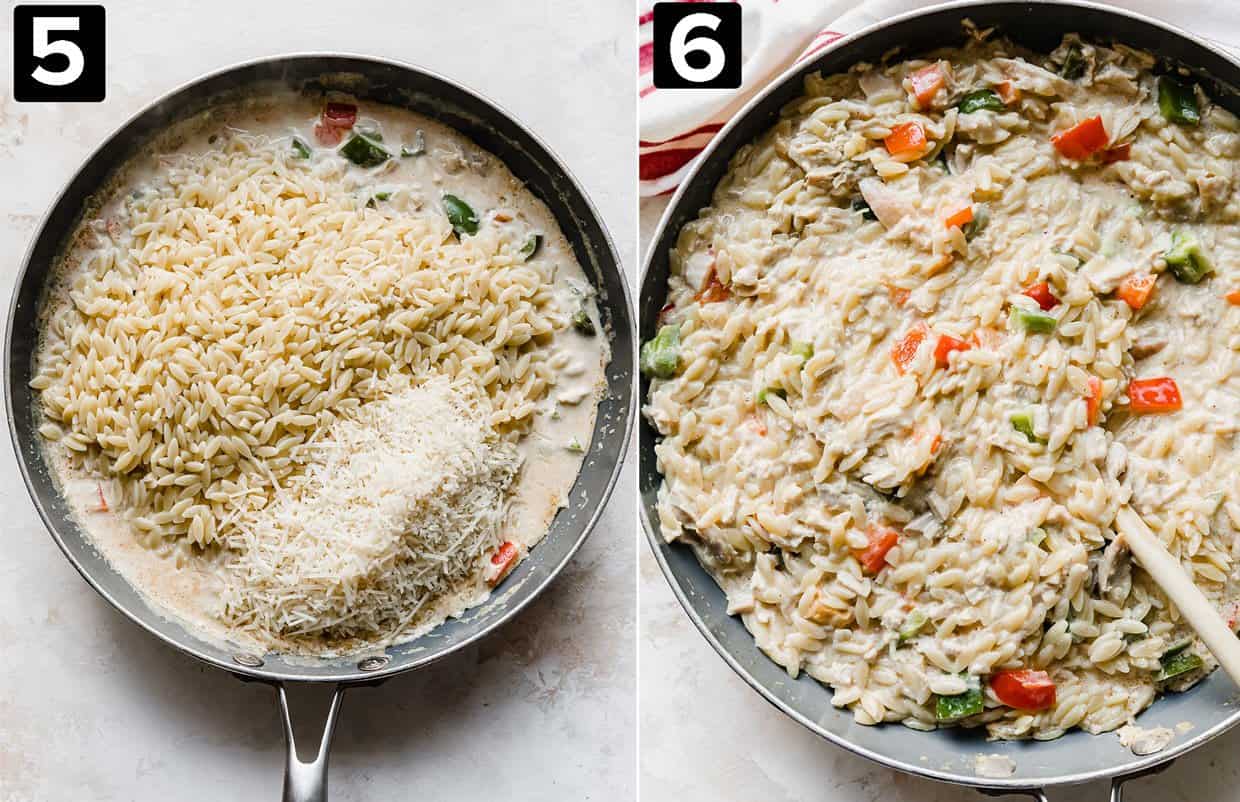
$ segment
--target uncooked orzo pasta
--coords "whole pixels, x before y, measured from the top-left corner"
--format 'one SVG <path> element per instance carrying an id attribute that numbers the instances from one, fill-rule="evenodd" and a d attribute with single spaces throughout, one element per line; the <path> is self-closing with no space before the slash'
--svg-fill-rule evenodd
<path id="1" fill-rule="evenodd" d="M 33 386 L 41 393 L 44 436 L 53 444 L 67 489 L 84 481 L 90 489 L 76 506 L 108 555 L 119 560 L 132 539 L 172 562 L 121 569 L 129 575 L 188 572 L 183 588 L 166 582 L 165 602 L 177 612 L 243 628 L 260 641 L 308 635 L 387 640 L 411 635 L 472 603 L 537 540 L 571 485 L 589 437 L 605 353 L 590 288 L 550 213 L 494 158 L 451 130 L 401 110 L 274 94 L 214 110 L 175 128 L 123 174 L 70 246 L 48 304 Z M 535 459 L 542 474 L 534 487 L 514 478 L 522 459 Z M 342 511 L 334 537 L 315 530 L 316 519 Z M 364 475 L 402 468 L 374 480 L 383 491 L 370 500 Z M 460 499 L 463 507 L 443 509 L 443 499 Z"/>
<path id="2" fill-rule="evenodd" d="M 1116 509 L 1131 503 L 1224 614 L 1236 619 L 1240 475 L 1235 439 L 1240 402 L 1240 240 L 1234 166 L 1240 151 L 1240 123 L 1183 74 L 1123 45 L 1099 46 L 1069 35 L 1050 55 L 1038 55 L 971 29 L 965 47 L 811 78 L 771 130 L 736 153 L 708 208 L 683 228 L 672 252 L 668 307 L 641 361 L 652 382 L 644 413 L 660 433 L 658 514 L 664 537 L 691 544 L 763 650 L 794 677 L 803 671 L 826 684 L 862 724 L 894 721 L 925 730 L 946 725 L 984 726 L 994 738 L 1053 738 L 1076 726 L 1097 733 L 1126 725 L 1163 690 L 1184 690 L 1214 666 L 1209 654 L 1114 534 Z"/>

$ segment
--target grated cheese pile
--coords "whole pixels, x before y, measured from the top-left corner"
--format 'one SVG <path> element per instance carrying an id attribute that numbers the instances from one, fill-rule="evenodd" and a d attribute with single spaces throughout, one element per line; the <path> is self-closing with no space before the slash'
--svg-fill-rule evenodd
<path id="1" fill-rule="evenodd" d="M 515 446 L 499 437 L 488 422 L 490 403 L 466 383 L 436 377 L 416 387 L 399 389 L 385 398 L 363 405 L 352 418 L 335 421 L 322 439 L 307 444 L 305 470 L 277 492 L 265 509 L 239 520 L 226 541 L 231 556 L 224 565 L 223 619 L 234 627 L 293 639 L 311 635 L 384 640 L 402 633 L 449 594 L 469 591 L 471 578 L 484 591 L 478 576 L 482 559 L 498 547 L 507 491 L 521 464 Z"/>

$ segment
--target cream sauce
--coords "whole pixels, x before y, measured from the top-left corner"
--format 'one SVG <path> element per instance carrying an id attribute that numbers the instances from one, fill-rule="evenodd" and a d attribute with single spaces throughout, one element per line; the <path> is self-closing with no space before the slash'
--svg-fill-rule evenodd
<path id="1" fill-rule="evenodd" d="M 1171 742 L 1175 734 L 1172 729 L 1165 727 L 1143 728 L 1135 724 L 1130 724 L 1118 729 L 1117 735 L 1122 746 L 1129 749 L 1134 755 L 1143 756 L 1154 754 L 1163 750 Z"/>
<path id="2" fill-rule="evenodd" d="M 1016 768 L 1015 762 L 1008 756 L 996 754 L 977 754 L 974 760 L 974 768 L 976 776 L 991 779 L 1004 779 L 1014 775 Z"/>

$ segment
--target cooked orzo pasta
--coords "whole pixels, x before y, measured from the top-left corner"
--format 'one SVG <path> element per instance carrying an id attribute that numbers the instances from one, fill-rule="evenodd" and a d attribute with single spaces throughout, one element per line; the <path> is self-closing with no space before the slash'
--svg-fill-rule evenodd
<path id="1" fill-rule="evenodd" d="M 454 131 L 402 110 L 275 93 L 216 108 L 177 126 L 119 175 L 68 248 L 47 302 L 34 387 L 41 392 L 43 426 L 67 494 L 106 557 L 157 603 L 215 635 L 314 652 L 409 638 L 481 599 L 542 535 L 575 478 L 591 431 L 606 351 L 589 285 L 551 214 L 497 160 Z M 519 472 L 522 459 L 537 463 L 537 479 Z"/>
<path id="2" fill-rule="evenodd" d="M 1211 657 L 1114 535 L 1116 509 L 1131 503 L 1227 617 L 1236 618 L 1240 475 L 1235 438 L 1240 402 L 1240 246 L 1235 189 L 1240 123 L 1183 74 L 1123 45 L 1103 47 L 1070 36 L 1045 56 L 970 29 L 965 47 L 811 78 L 771 130 L 736 153 L 708 208 L 682 229 L 672 253 L 668 306 L 641 363 L 653 380 L 644 413 L 658 431 L 658 516 L 664 537 L 692 545 L 764 652 L 795 676 L 803 671 L 834 688 L 833 700 L 865 724 L 896 720 L 915 728 L 982 724 L 994 738 L 1053 738 L 1076 726 L 1095 733 L 1123 726 L 1165 690 L 1184 690 L 1214 666 Z"/>

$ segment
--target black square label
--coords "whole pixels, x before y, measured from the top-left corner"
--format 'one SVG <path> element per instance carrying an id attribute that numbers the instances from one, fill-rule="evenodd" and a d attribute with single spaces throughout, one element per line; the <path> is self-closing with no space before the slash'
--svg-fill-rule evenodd
<path id="1" fill-rule="evenodd" d="M 13 77 L 14 95 L 17 102 L 99 102 L 105 99 L 105 11 L 102 5 L 19 5 L 14 8 Z"/>
<path id="2" fill-rule="evenodd" d="M 654 4 L 653 29 L 653 85 L 657 88 L 736 88 L 741 85 L 741 6 L 734 2 L 662 2 Z"/>

